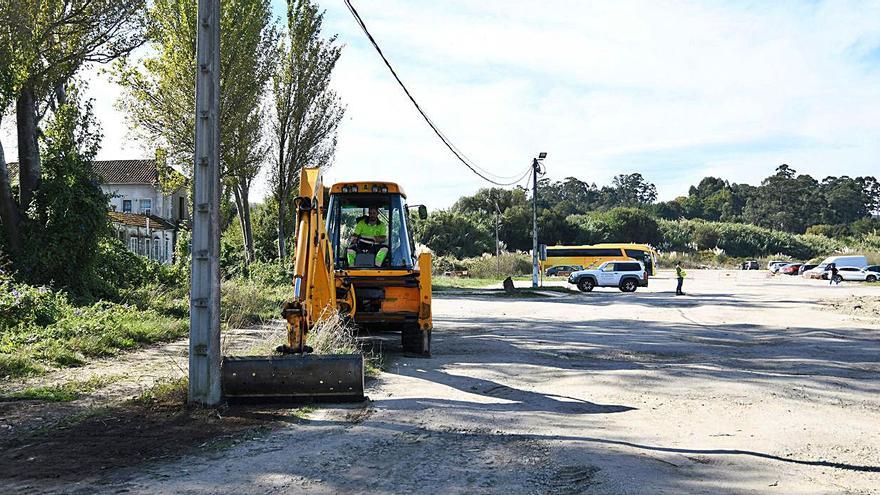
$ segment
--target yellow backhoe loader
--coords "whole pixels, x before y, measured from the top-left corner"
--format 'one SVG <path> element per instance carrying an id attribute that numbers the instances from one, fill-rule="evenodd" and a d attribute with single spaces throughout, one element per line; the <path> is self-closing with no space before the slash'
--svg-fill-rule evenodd
<path id="1" fill-rule="evenodd" d="M 430 357 L 432 324 L 431 303 L 431 257 L 427 252 L 416 256 L 406 196 L 397 184 L 386 182 L 344 182 L 325 189 L 319 168 L 304 168 L 300 175 L 299 195 L 294 202 L 296 218 L 296 238 L 292 300 L 283 306 L 282 315 L 287 322 L 288 342 L 278 348 L 278 356 L 225 357 L 222 366 L 223 395 L 229 398 L 310 398 L 340 400 L 363 399 L 363 359 L 361 355 L 313 355 L 307 341 L 308 331 L 322 318 L 334 310 L 360 328 L 378 328 L 401 331 L 402 351 Z M 425 206 L 418 206 L 419 217 L 426 218 Z"/>

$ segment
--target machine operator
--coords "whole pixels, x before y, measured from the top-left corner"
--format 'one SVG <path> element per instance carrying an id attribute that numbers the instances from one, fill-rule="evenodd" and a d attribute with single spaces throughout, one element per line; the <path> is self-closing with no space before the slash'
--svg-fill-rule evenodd
<path id="1" fill-rule="evenodd" d="M 375 267 L 381 267 L 389 251 L 388 247 L 384 245 L 387 238 L 387 227 L 378 217 L 379 212 L 377 208 L 371 206 L 368 210 L 368 215 L 358 220 L 346 251 L 348 266 L 354 266 L 357 252 L 370 252 L 375 254 Z"/>

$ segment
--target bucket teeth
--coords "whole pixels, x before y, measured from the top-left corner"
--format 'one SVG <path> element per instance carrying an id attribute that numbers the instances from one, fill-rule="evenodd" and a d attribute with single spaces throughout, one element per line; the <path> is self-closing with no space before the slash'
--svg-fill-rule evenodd
<path id="1" fill-rule="evenodd" d="M 308 400 L 339 401 L 359 401 L 364 399 L 364 371 L 363 357 L 357 353 L 348 355 L 296 355 L 268 356 L 239 356 L 223 357 L 221 371 L 223 394 L 227 399 Z"/>

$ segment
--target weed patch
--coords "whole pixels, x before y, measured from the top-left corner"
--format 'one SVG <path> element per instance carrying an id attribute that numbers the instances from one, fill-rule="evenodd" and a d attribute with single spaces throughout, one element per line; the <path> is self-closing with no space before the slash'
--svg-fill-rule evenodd
<path id="1" fill-rule="evenodd" d="M 39 400 L 49 402 L 68 402 L 76 400 L 88 394 L 106 386 L 114 381 L 114 376 L 96 376 L 84 381 L 72 381 L 54 385 L 32 387 L 8 394 L 4 396 L 0 396 L 0 400 Z"/>

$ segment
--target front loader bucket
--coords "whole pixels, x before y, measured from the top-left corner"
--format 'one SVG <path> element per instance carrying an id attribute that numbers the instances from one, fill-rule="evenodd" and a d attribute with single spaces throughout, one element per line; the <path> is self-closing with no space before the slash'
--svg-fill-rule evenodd
<path id="1" fill-rule="evenodd" d="M 223 396 L 228 399 L 271 400 L 308 400 L 338 402 L 364 401 L 364 371 L 363 356 L 358 354 L 346 355 L 294 355 L 272 356 L 232 356 L 223 358 L 221 369 Z"/>

